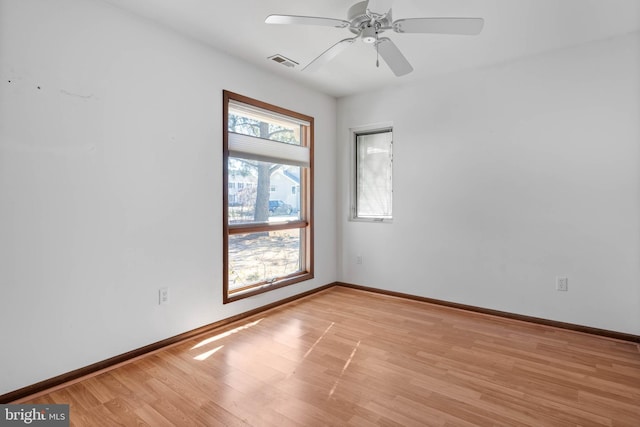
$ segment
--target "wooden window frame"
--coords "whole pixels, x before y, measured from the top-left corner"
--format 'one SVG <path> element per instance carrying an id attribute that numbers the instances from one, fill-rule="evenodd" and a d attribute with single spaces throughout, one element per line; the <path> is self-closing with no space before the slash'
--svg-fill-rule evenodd
<path id="1" fill-rule="evenodd" d="M 314 277 L 313 237 L 314 233 L 313 226 L 314 199 L 313 195 L 314 183 L 313 175 L 314 167 L 314 118 L 306 115 L 232 92 L 224 90 L 223 95 L 223 303 L 225 304 L 311 279 Z M 300 184 L 301 199 L 300 220 L 283 223 L 266 224 L 262 223 L 229 225 L 228 187 L 229 131 L 228 132 L 229 104 L 232 100 L 271 112 L 308 122 L 307 131 L 303 137 L 302 145 L 309 148 L 309 166 L 301 169 Z M 236 234 L 270 231 L 291 230 L 302 229 L 301 250 L 304 260 L 304 268 L 300 271 L 290 275 L 278 278 L 274 281 L 262 281 L 243 288 L 235 289 L 229 292 L 229 236 Z"/>

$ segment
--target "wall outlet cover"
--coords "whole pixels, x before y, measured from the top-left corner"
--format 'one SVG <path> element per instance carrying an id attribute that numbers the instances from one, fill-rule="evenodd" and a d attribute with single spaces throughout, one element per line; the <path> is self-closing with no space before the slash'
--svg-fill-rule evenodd
<path id="1" fill-rule="evenodd" d="M 556 279 L 556 290 L 559 291 L 568 291 L 568 277 L 564 276 L 557 276 Z"/>
<path id="2" fill-rule="evenodd" d="M 158 300 L 159 305 L 168 304 L 169 302 L 169 289 L 165 287 L 159 289 L 159 302 Z"/>

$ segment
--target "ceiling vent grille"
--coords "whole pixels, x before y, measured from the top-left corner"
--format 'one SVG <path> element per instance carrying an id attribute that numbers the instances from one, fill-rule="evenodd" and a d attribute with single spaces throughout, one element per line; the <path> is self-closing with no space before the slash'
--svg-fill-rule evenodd
<path id="1" fill-rule="evenodd" d="M 277 55 L 270 56 L 268 59 L 272 60 L 282 65 L 286 66 L 290 68 L 294 68 L 298 65 L 300 65 L 298 63 L 279 54 L 275 54 Z"/>

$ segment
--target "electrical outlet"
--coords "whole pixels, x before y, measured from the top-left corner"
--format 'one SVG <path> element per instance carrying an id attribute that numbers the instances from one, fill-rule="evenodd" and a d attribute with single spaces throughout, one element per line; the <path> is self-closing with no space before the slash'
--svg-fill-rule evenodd
<path id="1" fill-rule="evenodd" d="M 363 264 L 363 257 L 360 255 L 359 254 L 356 258 L 356 264 Z"/>
<path id="2" fill-rule="evenodd" d="M 161 305 L 170 303 L 169 302 L 169 289 L 166 287 L 159 289 L 159 300 L 158 304 Z"/>
<path id="3" fill-rule="evenodd" d="M 564 276 L 557 276 L 556 279 L 556 290 L 559 291 L 568 291 L 568 277 Z"/>

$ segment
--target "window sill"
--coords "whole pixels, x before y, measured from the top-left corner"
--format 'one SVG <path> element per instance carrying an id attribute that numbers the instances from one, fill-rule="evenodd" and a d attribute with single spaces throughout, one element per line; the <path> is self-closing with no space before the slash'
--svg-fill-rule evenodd
<path id="1" fill-rule="evenodd" d="M 223 304 L 226 304 L 273 290 L 309 280 L 315 278 L 312 272 L 302 272 L 277 281 L 265 283 L 230 292 L 224 298 Z"/>
<path id="2" fill-rule="evenodd" d="M 350 222 L 355 222 L 374 223 L 382 223 L 389 224 L 393 223 L 393 218 L 352 218 L 354 217 L 350 218 L 349 219 Z"/>

